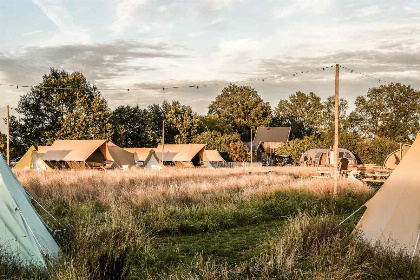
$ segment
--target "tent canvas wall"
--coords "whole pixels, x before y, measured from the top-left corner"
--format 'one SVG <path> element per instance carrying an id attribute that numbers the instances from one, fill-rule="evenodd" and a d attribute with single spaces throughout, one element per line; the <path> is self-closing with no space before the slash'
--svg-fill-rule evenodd
<path id="1" fill-rule="evenodd" d="M 171 162 L 177 166 L 182 167 L 188 167 L 199 166 L 203 160 L 204 156 L 205 144 L 164 144 L 164 162 Z M 159 145 L 155 150 L 157 155 L 162 162 L 162 145 Z"/>
<path id="2" fill-rule="evenodd" d="M 408 151 L 410 149 L 411 145 L 402 145 L 401 149 L 399 149 L 393 152 L 389 155 L 388 156 L 384 162 L 384 166 L 387 168 L 392 169 L 392 170 L 396 168 L 396 166 L 400 163 L 402 159 Z"/>
<path id="3" fill-rule="evenodd" d="M 110 168 L 121 168 L 125 166 L 130 167 L 135 165 L 135 157 L 134 153 L 125 150 L 119 147 L 111 142 L 110 142 L 106 144 L 107 150 L 107 156 L 106 160 L 110 162 L 111 162 Z"/>
<path id="4" fill-rule="evenodd" d="M 27 170 L 43 170 L 52 169 L 45 162 L 41 157 L 36 150 L 34 146 L 31 146 L 27 152 L 24 155 L 16 164 L 14 168 L 18 169 Z"/>
<path id="5" fill-rule="evenodd" d="M 369 243 L 374 244 L 378 242 L 383 245 L 387 245 L 396 251 L 403 250 L 410 254 L 415 254 L 419 255 L 420 246 L 419 242 L 420 232 L 420 132 L 415 141 L 404 157 L 378 192 L 365 205 L 367 209 L 358 224 L 356 228 Z"/>
<path id="6" fill-rule="evenodd" d="M 163 168 L 163 163 L 161 162 L 153 149 L 151 149 L 148 156 L 145 160 L 143 164 L 143 167 L 147 169 L 159 169 L 159 170 Z"/>
<path id="7" fill-rule="evenodd" d="M 23 265 L 31 265 L 46 266 L 45 255 L 53 258 L 58 256 L 60 251 L 58 246 L 47 227 L 32 205 L 30 196 L 26 192 L 0 154 L 0 241 L 3 252 L 9 254 Z"/>

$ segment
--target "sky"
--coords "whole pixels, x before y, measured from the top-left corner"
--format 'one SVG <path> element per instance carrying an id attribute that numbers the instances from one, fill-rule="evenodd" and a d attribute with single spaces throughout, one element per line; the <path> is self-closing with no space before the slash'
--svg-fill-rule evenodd
<path id="1" fill-rule="evenodd" d="M 340 97 L 348 99 L 352 110 L 355 98 L 366 93 L 368 89 L 389 82 L 401 82 L 420 90 L 420 1 L 298 0 L 293 1 L 271 0 L 184 0 L 72 0 L 0 0 L 0 84 L 37 85 L 52 66 L 69 72 L 82 71 L 89 81 L 99 88 L 114 89 L 140 88 L 142 90 L 101 90 L 111 108 L 123 105 L 138 105 L 143 107 L 166 100 L 178 100 L 191 107 L 200 114 L 205 114 L 210 103 L 228 83 L 233 82 L 254 87 L 265 101 L 275 107 L 280 99 L 285 99 L 296 91 L 313 92 L 324 98 L 334 94 L 334 69 L 329 66 L 337 64 L 375 77 L 375 80 L 340 68 Z M 5 115 L 5 105 L 16 107 L 20 95 L 25 94 L 28 89 L 1 85 L 0 90 L 0 117 Z M 156 90 L 147 88 L 178 87 L 174 89 Z M 187 85 L 200 85 L 193 88 Z"/>

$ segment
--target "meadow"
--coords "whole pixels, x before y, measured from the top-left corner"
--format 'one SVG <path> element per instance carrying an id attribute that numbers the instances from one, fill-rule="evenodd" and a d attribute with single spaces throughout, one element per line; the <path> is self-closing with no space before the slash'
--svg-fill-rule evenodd
<path id="1" fill-rule="evenodd" d="M 162 171 L 134 169 L 126 172 L 117 170 L 103 171 L 14 171 L 25 188 L 49 213 L 35 205 L 41 215 L 49 226 L 55 230 L 55 237 L 62 250 L 62 258 L 52 261 L 47 271 L 34 268 L 21 268 L 5 256 L 0 256 L 0 272 L 5 278 L 22 279 L 420 279 L 420 260 L 411 258 L 403 253 L 392 253 L 386 248 L 368 246 L 357 234 L 351 234 L 363 212 L 359 213 L 341 225 L 338 224 L 375 194 L 375 189 L 356 180 L 344 179 L 340 180 L 338 196 L 334 197 L 332 191 L 334 181 L 326 179 L 314 179 L 315 169 L 294 167 L 283 168 L 229 169 L 182 169 L 168 168 Z"/>

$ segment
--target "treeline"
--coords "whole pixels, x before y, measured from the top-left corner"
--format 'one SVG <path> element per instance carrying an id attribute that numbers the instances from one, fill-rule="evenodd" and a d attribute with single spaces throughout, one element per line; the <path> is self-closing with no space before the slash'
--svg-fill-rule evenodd
<path id="1" fill-rule="evenodd" d="M 265 102 L 253 87 L 230 84 L 211 102 L 207 115 L 200 116 L 192 108 L 177 101 L 165 101 L 161 104 L 153 104 L 144 109 L 137 106 L 120 106 L 111 111 L 106 100 L 94 86 L 90 84 L 80 72 L 69 73 L 63 70 L 51 69 L 49 73 L 43 76 L 43 81 L 20 98 L 16 110 L 20 117 L 11 117 L 11 159 L 17 159 L 32 145 L 49 145 L 56 139 L 107 139 L 122 147 L 155 147 L 162 139 L 162 123 L 165 119 L 165 143 L 207 143 L 209 149 L 218 149 L 227 160 L 240 161 L 248 160 L 250 154 L 242 141 L 249 141 L 251 127 L 253 131 L 260 126 L 291 126 L 294 140 L 279 147 L 278 152 L 290 154 L 296 160 L 306 148 L 332 146 L 334 122 L 334 100 L 332 96 L 323 101 L 314 93 L 295 92 L 286 100 L 280 100 L 274 111 L 268 102 Z M 340 105 L 340 125 L 341 133 L 340 146 L 354 151 L 362 161 L 379 163 L 381 151 L 386 152 L 397 147 L 399 142 L 408 142 L 413 140 L 420 127 L 420 92 L 402 84 L 390 84 L 371 89 L 366 94 L 357 98 L 355 110 L 348 114 L 348 102 L 342 98 Z M 0 136 L 0 149 L 4 154 L 5 146 L 5 134 Z M 372 148 L 377 155 L 372 157 Z"/>

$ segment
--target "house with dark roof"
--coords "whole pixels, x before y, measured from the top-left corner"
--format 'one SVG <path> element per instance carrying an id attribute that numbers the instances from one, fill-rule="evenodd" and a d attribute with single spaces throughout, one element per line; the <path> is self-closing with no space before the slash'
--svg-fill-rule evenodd
<path id="1" fill-rule="evenodd" d="M 276 149 L 279 144 L 288 142 L 291 138 L 291 127 L 258 127 L 255 137 L 253 140 L 252 147 L 253 160 L 257 162 L 265 162 L 271 165 L 275 165 L 279 161 L 281 156 L 276 156 Z"/>

